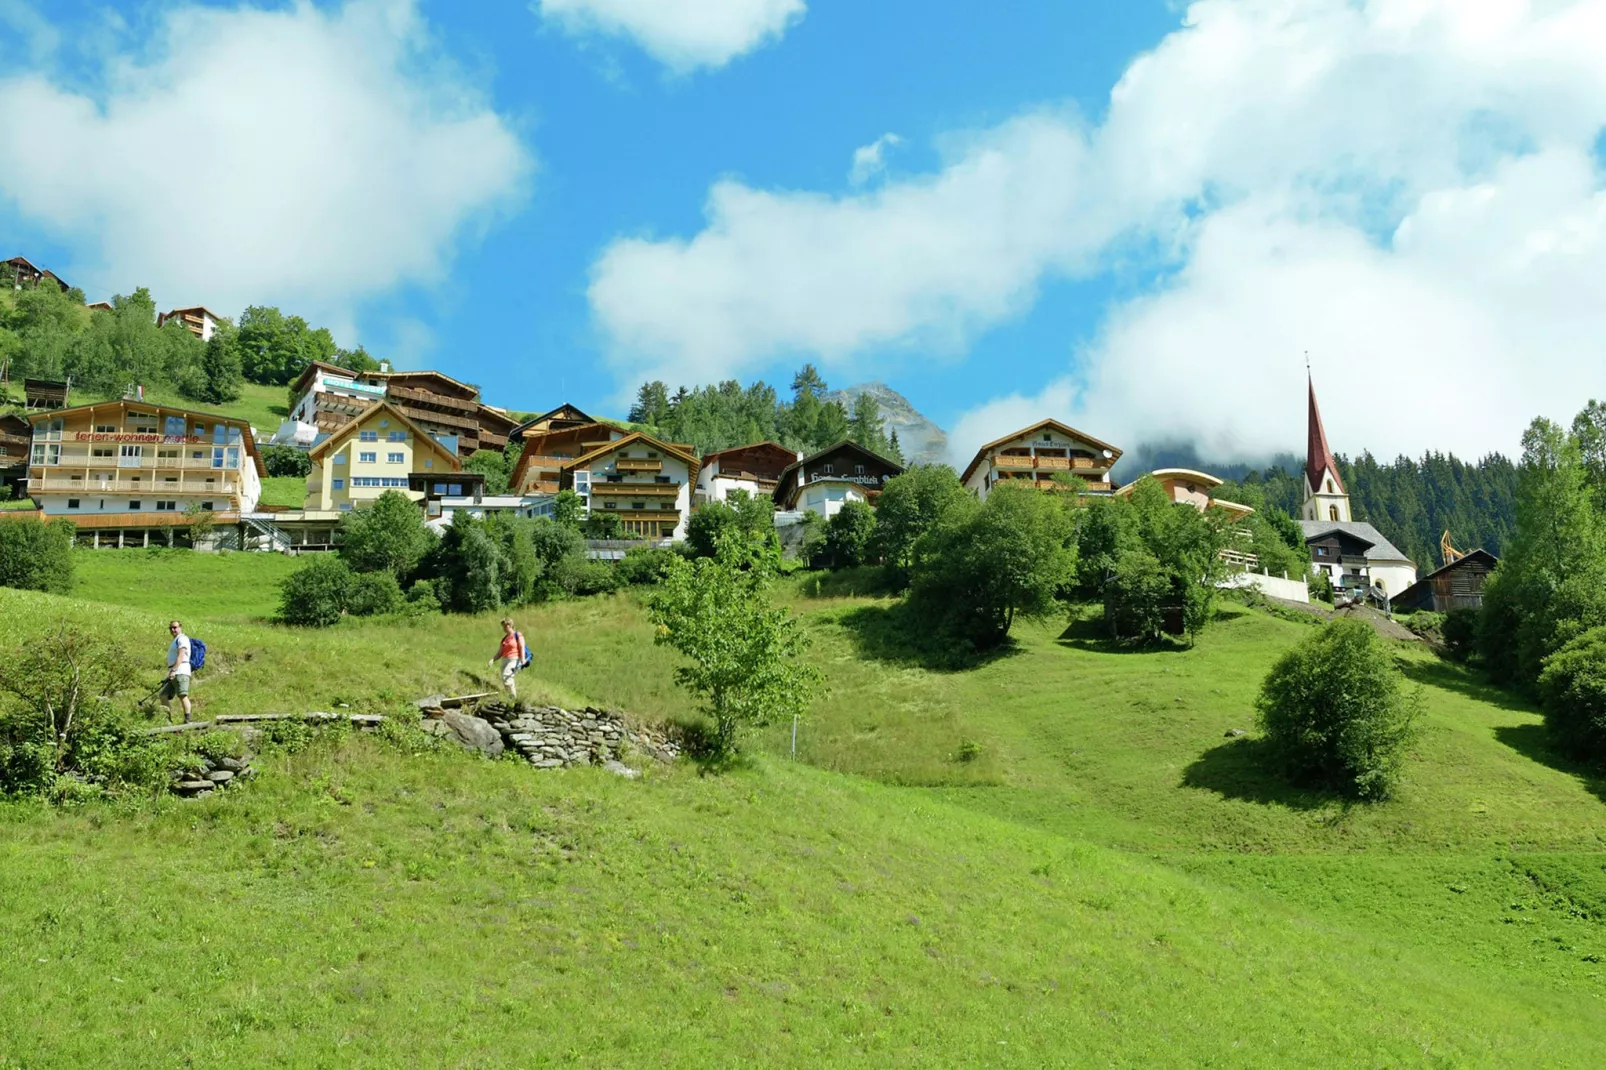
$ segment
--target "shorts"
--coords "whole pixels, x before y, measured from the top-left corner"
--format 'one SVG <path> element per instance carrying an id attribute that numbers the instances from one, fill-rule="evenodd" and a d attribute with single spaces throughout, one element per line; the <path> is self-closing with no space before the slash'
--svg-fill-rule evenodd
<path id="1" fill-rule="evenodd" d="M 501 658 L 501 678 L 504 685 L 510 685 L 515 675 L 522 666 L 521 660 L 515 657 Z"/>
<path id="2" fill-rule="evenodd" d="M 161 690 L 161 699 L 170 700 L 177 698 L 188 697 L 190 689 L 190 682 L 191 678 L 189 674 L 179 674 L 165 680 Z"/>

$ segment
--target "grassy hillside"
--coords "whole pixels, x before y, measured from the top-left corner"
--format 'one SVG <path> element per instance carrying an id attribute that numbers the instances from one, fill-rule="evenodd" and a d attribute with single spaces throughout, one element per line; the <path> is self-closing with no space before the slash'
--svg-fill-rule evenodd
<path id="1" fill-rule="evenodd" d="M 0 986 L 18 1012 L 0 1017 L 0 1065 L 160 1064 L 221 1058 L 295 1065 L 429 1063 L 625 1065 L 1600 1065 L 1606 1044 L 1606 784 L 1549 756 L 1534 713 L 1416 650 L 1400 653 L 1423 692 L 1428 720 L 1397 803 L 1357 808 L 1292 792 L 1259 771 L 1255 741 L 1223 735 L 1252 725 L 1251 701 L 1266 666 L 1308 627 L 1234 608 L 1188 652 L 1113 653 L 1086 627 L 1019 628 L 1015 651 L 971 672 L 933 672 L 890 644 L 882 602 L 807 598 L 795 591 L 832 689 L 800 729 L 798 763 L 788 762 L 789 725 L 762 734 L 751 766 L 721 777 L 664 769 L 631 783 L 588 770 L 549 775 L 447 752 L 409 756 L 367 738 L 265 756 L 259 782 L 225 797 L 129 810 L 0 804 Z M 65 616 L 148 639 L 155 680 L 168 616 L 183 616 L 217 662 L 195 686 L 201 712 L 395 706 L 420 693 L 487 684 L 496 615 L 298 632 L 265 623 L 290 560 L 270 556 L 124 551 L 81 554 L 74 600 L 0 590 L 0 649 Z M 625 596 L 520 610 L 539 667 L 522 686 L 561 701 L 610 703 L 653 718 L 691 715 L 637 603 Z"/>

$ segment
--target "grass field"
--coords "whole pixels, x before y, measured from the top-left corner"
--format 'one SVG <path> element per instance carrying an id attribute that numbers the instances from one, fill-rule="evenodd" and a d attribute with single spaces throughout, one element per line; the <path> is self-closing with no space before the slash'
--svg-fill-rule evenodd
<path id="1" fill-rule="evenodd" d="M 1226 739 L 1228 728 L 1252 728 L 1252 697 L 1268 664 L 1309 627 L 1232 606 L 1192 651 L 1114 653 L 1084 624 L 1018 627 L 1015 650 L 969 672 L 936 672 L 885 646 L 885 602 L 806 596 L 799 582 L 784 597 L 805 615 L 831 688 L 801 727 L 797 763 L 787 759 L 790 725 L 762 732 L 749 765 L 720 777 L 662 768 L 633 783 L 588 770 L 546 775 L 448 752 L 407 755 L 374 739 L 331 740 L 304 753 L 267 752 L 257 784 L 212 800 L 51 810 L 20 802 L 0 809 L 0 1066 L 155 1065 L 223 1059 L 291 1065 L 762 1065 L 817 1066 L 1297 1065 L 1592 1066 L 1606 1062 L 1606 783 L 1549 755 L 1535 712 L 1417 649 L 1399 648 L 1403 667 L 1424 694 L 1427 721 L 1396 802 L 1353 807 L 1289 790 L 1260 770 L 1254 738 Z M 208 641 L 216 664 L 195 685 L 200 712 L 396 707 L 417 694 L 486 684 L 496 616 L 393 623 L 349 622 L 322 634 L 269 625 L 279 579 L 297 563 L 269 555 L 204 556 L 179 551 L 80 552 L 74 599 L 0 590 L 0 650 L 67 616 L 148 639 L 154 680 L 172 615 Z M 691 716 L 637 602 L 628 594 L 516 612 L 538 660 L 527 687 L 559 701 L 613 704 L 650 718 Z"/>

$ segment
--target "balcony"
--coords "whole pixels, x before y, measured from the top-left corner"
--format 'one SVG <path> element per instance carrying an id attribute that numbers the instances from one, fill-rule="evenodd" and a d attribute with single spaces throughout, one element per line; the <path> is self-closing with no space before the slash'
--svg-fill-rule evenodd
<path id="1" fill-rule="evenodd" d="M 480 430 L 477 420 L 452 413 L 431 409 L 408 402 L 395 405 L 397 409 L 409 418 L 425 425 L 433 424 L 462 429 L 472 433 L 476 438 Z M 405 393 L 420 393 L 416 391 L 406 391 L 401 388 L 396 388 L 391 392 L 395 395 Z M 397 401 L 394 396 L 391 401 Z"/>
<path id="2" fill-rule="evenodd" d="M 477 417 L 480 409 L 479 403 L 455 398 L 418 389 L 399 386 L 392 383 L 388 388 L 387 394 L 390 399 L 413 403 L 428 409 Z M 478 419 L 470 421 L 478 427 Z"/>
<path id="3" fill-rule="evenodd" d="M 675 483 L 662 484 L 654 483 L 622 483 L 592 482 L 591 487 L 592 496 L 611 497 L 678 497 L 683 484 Z"/>
<path id="4" fill-rule="evenodd" d="M 1038 455 L 1036 467 L 1040 470 L 1056 470 L 1065 471 L 1071 468 L 1070 458 L 1064 456 Z"/>
<path id="5" fill-rule="evenodd" d="M 1072 457 L 1070 468 L 1077 471 L 1090 470 L 1107 471 L 1111 465 L 1093 458 Z"/>
<path id="6" fill-rule="evenodd" d="M 208 496 L 232 496 L 241 492 L 238 480 L 220 479 L 208 484 L 204 479 L 178 479 L 170 482 L 165 479 L 142 479 L 136 483 L 129 479 L 72 479 L 65 476 L 56 475 L 42 477 L 36 476 L 29 481 L 31 493 L 49 492 L 91 495 L 130 495 L 160 498 L 166 495 Z"/>
<path id="7" fill-rule="evenodd" d="M 1024 469 L 1031 470 L 1034 466 L 1034 458 L 1029 455 L 998 455 L 994 460 L 995 467 L 1007 469 Z"/>
<path id="8" fill-rule="evenodd" d="M 630 458 L 618 458 L 615 463 L 616 470 L 620 472 L 657 472 L 662 470 L 663 464 L 662 459 Z"/>

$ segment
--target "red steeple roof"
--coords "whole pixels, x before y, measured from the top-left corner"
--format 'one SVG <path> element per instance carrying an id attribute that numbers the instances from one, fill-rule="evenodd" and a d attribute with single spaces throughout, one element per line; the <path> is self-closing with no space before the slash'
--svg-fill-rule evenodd
<path id="1" fill-rule="evenodd" d="M 1329 475 L 1337 493 L 1347 493 L 1344 489 L 1336 464 L 1327 442 L 1312 381 L 1309 385 L 1308 441 L 1306 469 L 1308 485 L 1312 493 L 1323 491 L 1323 475 Z"/>

